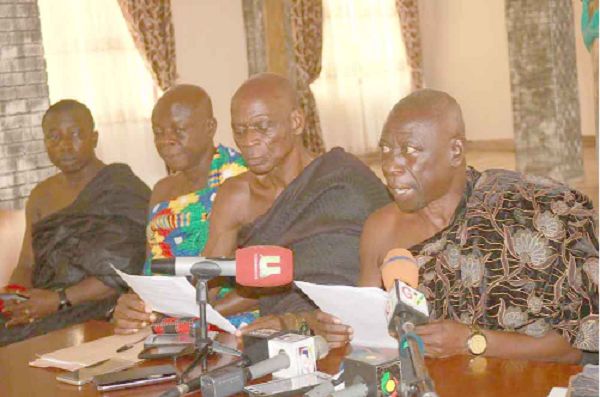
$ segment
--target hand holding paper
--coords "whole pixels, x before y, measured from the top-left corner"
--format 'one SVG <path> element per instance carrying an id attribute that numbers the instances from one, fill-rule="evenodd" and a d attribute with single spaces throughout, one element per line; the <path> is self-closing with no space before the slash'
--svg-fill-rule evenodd
<path id="1" fill-rule="evenodd" d="M 352 344 L 358 346 L 384 348 L 397 348 L 398 342 L 389 335 L 386 314 L 386 310 L 389 298 L 387 293 L 378 288 L 364 288 L 345 286 L 320 285 L 306 282 L 296 281 L 296 285 L 325 312 L 339 318 L 343 324 L 351 326 L 354 332 Z"/>
<path id="2" fill-rule="evenodd" d="M 115 269 L 117 273 L 140 297 L 143 300 L 151 306 L 152 310 L 169 315 L 181 317 L 186 316 L 197 317 L 199 312 L 199 307 L 196 301 L 196 292 L 194 287 L 189 283 L 185 277 L 155 276 L 136 276 L 127 274 Z M 234 333 L 236 329 L 229 321 L 209 305 L 207 305 L 207 321 L 229 333 Z"/>

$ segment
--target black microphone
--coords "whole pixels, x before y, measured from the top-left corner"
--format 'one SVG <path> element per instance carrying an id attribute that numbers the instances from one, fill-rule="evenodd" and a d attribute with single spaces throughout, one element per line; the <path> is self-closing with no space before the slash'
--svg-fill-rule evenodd
<path id="1" fill-rule="evenodd" d="M 278 353 L 271 357 L 244 368 L 227 366 L 209 372 L 180 385 L 162 394 L 161 397 L 179 397 L 189 393 L 200 389 L 203 397 L 225 397 L 242 392 L 247 383 L 251 381 L 267 375 L 293 367 L 301 367 L 298 362 L 298 357 L 291 357 L 285 351 L 285 349 L 281 349 Z M 305 337 L 302 344 L 307 347 L 314 346 L 314 359 L 319 359 L 324 357 L 328 354 L 329 348 L 325 339 L 320 336 L 313 337 Z M 300 335 L 292 334 L 281 336 L 283 340 L 279 340 L 278 343 L 284 343 L 285 336 L 294 335 L 300 337 Z M 298 345 L 298 340 L 288 343 L 296 348 Z"/>
<path id="2" fill-rule="evenodd" d="M 401 369 L 399 360 L 396 352 L 389 349 L 359 348 L 354 348 L 352 352 L 344 358 L 343 364 L 344 370 L 340 378 L 344 381 L 345 389 L 332 393 L 333 396 L 352 396 L 354 397 L 365 396 L 373 397 L 381 395 L 401 395 L 400 390 Z"/>
<path id="3" fill-rule="evenodd" d="M 303 374 L 303 359 L 304 355 L 302 351 L 310 350 L 311 345 L 314 349 L 310 371 L 316 370 L 315 361 L 324 357 L 328 354 L 329 348 L 325 339 L 320 336 L 306 337 L 295 334 L 288 334 L 270 340 L 272 344 L 269 349 L 281 347 L 276 355 L 272 357 L 242 369 L 229 369 L 202 377 L 201 390 L 203 397 L 227 397 L 243 391 L 244 386 L 249 382 L 270 374 L 281 377 L 292 377 Z M 291 352 L 300 352 L 300 354 L 291 354 Z"/>

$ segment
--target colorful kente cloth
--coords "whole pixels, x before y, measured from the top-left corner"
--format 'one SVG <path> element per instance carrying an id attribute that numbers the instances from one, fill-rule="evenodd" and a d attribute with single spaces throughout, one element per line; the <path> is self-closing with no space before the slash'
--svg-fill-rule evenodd
<path id="1" fill-rule="evenodd" d="M 219 186 L 227 179 L 242 173 L 246 171 L 245 164 L 240 154 L 235 150 L 219 145 L 216 149 L 211 164 L 207 187 L 171 200 L 156 204 L 151 210 L 146 230 L 148 244 L 150 248 L 150 254 L 145 269 L 145 274 L 150 274 L 149 260 L 154 259 L 182 256 L 197 256 L 201 254 L 207 241 L 209 228 L 209 215 Z"/>
<path id="2" fill-rule="evenodd" d="M 207 187 L 171 200 L 156 204 L 151 210 L 146 230 L 148 244 L 150 248 L 150 255 L 144 268 L 144 274 L 151 275 L 150 264 L 151 259 L 187 256 L 199 256 L 203 251 L 208 238 L 209 226 L 209 216 L 219 186 L 227 179 L 247 171 L 245 163 L 239 152 L 220 144 L 216 149 L 211 164 Z M 243 323 L 251 323 L 258 315 L 258 311 L 234 316 L 228 318 L 236 327 Z M 233 287 L 221 287 L 217 299 L 222 298 Z M 166 319 L 166 321 L 186 321 L 186 319 Z"/>
<path id="3" fill-rule="evenodd" d="M 411 248 L 420 268 L 421 289 L 430 303 L 433 318 L 449 318 L 468 324 L 475 323 L 484 328 L 515 331 L 539 338 L 552 328 L 568 339 L 576 348 L 598 351 L 598 258 L 597 217 L 590 200 L 579 192 L 550 179 L 524 175 L 506 170 L 489 170 L 481 173 L 469 168 L 466 192 L 449 226 L 431 238 Z"/>

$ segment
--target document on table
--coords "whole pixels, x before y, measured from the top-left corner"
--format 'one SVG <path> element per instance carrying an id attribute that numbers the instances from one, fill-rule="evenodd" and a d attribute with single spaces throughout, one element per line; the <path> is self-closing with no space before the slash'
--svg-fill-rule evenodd
<path id="1" fill-rule="evenodd" d="M 546 397 L 566 397 L 568 392 L 568 390 L 567 388 L 557 387 L 553 387 L 550 392 L 550 394 Z"/>
<path id="2" fill-rule="evenodd" d="M 354 332 L 352 344 L 358 346 L 381 348 L 398 348 L 398 342 L 388 334 L 388 326 L 386 316 L 386 310 L 389 298 L 387 293 L 378 288 L 322 285 L 307 282 L 295 281 L 296 285 L 324 312 L 331 314 L 340 319 L 342 323 L 351 326 Z"/>
<path id="3" fill-rule="evenodd" d="M 54 367 L 72 371 L 93 365 L 112 358 L 116 358 L 133 362 L 134 363 L 140 361 L 137 356 L 143 348 L 145 338 L 151 333 L 150 326 L 134 334 L 128 335 L 114 335 L 105 337 L 89 342 L 84 343 L 41 355 L 39 358 L 29 363 L 29 365 L 37 367 Z M 117 349 L 131 343 L 133 347 L 117 354 Z"/>
<path id="4" fill-rule="evenodd" d="M 117 273 L 141 298 L 144 301 L 150 305 L 154 311 L 173 316 L 184 317 L 198 317 L 199 313 L 199 307 L 196 301 L 196 289 L 189 283 L 185 277 L 169 276 L 141 276 L 129 275 L 113 267 Z M 235 326 L 224 317 L 220 313 L 213 309 L 211 305 L 207 303 L 207 321 L 229 333 L 234 333 L 236 330 Z"/>

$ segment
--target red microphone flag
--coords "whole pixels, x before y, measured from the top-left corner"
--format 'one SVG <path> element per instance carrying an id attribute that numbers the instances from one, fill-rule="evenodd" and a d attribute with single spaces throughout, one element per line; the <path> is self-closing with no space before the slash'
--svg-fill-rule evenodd
<path id="1" fill-rule="evenodd" d="M 236 282 L 241 285 L 253 287 L 273 287 L 288 284 L 293 281 L 293 254 L 291 250 L 280 246 L 252 246 L 238 249 L 236 252 Z"/>

